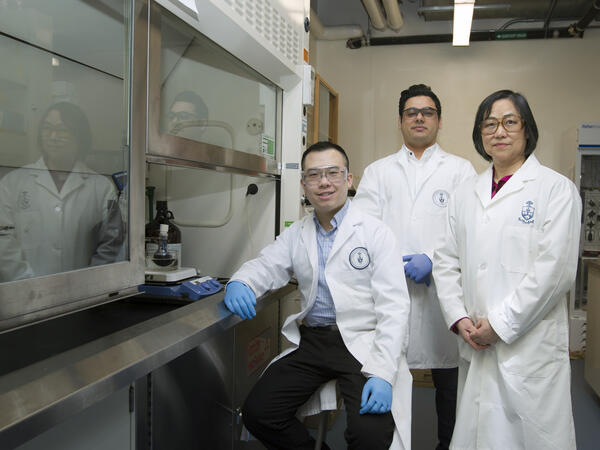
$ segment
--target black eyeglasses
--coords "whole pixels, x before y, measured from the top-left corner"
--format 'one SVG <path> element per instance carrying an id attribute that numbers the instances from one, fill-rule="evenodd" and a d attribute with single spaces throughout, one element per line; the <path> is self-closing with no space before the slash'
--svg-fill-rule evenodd
<path id="1" fill-rule="evenodd" d="M 408 119 L 413 119 L 417 117 L 420 113 L 425 118 L 432 118 L 437 115 L 438 111 L 434 108 L 428 107 L 423 108 L 408 108 L 402 111 L 403 116 Z"/>
<path id="2" fill-rule="evenodd" d="M 503 117 L 501 121 L 494 118 L 490 118 L 483 120 L 480 124 L 480 128 L 482 135 L 493 135 L 497 130 L 500 124 L 502 124 L 502 126 L 506 132 L 515 132 L 521 130 L 525 122 L 518 116 L 514 115 L 510 115 Z"/>

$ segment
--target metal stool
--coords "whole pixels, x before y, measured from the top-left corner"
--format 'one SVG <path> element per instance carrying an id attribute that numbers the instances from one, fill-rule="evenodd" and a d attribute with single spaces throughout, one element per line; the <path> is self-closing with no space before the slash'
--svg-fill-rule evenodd
<path id="1" fill-rule="evenodd" d="M 328 416 L 329 410 L 323 410 L 319 415 L 319 424 L 318 424 L 316 440 L 314 450 L 321 450 L 322 444 L 326 435 L 327 430 L 327 426 Z"/>
<path id="2" fill-rule="evenodd" d="M 326 436 L 328 423 L 329 419 L 329 414 L 338 412 L 342 408 L 343 402 L 342 398 L 339 391 L 339 385 L 336 383 L 335 387 L 336 391 L 336 403 L 335 408 L 331 409 L 322 410 L 320 413 L 310 416 L 315 418 L 319 422 L 315 424 L 313 419 L 311 428 L 314 429 L 316 424 L 316 430 L 315 445 L 314 450 L 321 450 L 322 446 Z"/>

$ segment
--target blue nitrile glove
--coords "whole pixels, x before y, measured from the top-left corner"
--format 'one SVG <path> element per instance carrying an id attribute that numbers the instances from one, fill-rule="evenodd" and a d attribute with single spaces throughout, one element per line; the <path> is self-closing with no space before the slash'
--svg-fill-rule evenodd
<path id="1" fill-rule="evenodd" d="M 392 388 L 391 384 L 381 378 L 375 377 L 370 377 L 364 385 L 361 398 L 361 408 L 359 412 L 361 414 L 382 414 L 390 411 L 392 402 Z"/>
<path id="2" fill-rule="evenodd" d="M 428 287 L 430 284 L 430 276 L 432 269 L 432 262 L 426 254 L 412 254 L 403 256 L 403 261 L 407 262 L 404 267 L 405 275 L 415 281 L 415 283 L 425 283 Z"/>
<path id="3" fill-rule="evenodd" d="M 243 283 L 238 281 L 233 281 L 227 284 L 224 301 L 228 309 L 232 312 L 238 315 L 243 319 L 250 319 L 256 316 L 256 312 L 254 307 L 256 304 L 256 297 L 253 291 Z"/>

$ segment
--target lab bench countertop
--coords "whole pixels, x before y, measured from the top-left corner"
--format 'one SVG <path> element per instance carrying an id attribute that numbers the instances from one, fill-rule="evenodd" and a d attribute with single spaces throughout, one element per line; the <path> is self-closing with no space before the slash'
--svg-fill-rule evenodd
<path id="1" fill-rule="evenodd" d="M 22 443 L 23 436 L 35 436 L 130 384 L 222 332 L 236 325 L 242 320 L 230 312 L 223 303 L 224 293 L 222 291 L 209 297 L 184 305 L 164 305 L 134 300 L 123 300 L 0 335 L 0 348 L 9 349 L 12 357 L 3 358 L 0 368 L 0 448 L 11 448 Z M 273 302 L 293 291 L 295 286 L 290 285 L 259 298 L 256 308 L 258 313 Z"/>

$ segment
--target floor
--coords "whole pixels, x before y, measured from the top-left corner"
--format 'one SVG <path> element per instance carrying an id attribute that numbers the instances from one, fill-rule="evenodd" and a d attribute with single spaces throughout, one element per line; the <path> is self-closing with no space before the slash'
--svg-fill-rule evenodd
<path id="1" fill-rule="evenodd" d="M 571 360 L 572 374 L 572 398 L 577 444 L 577 450 L 597 450 L 600 439 L 600 399 L 591 389 L 584 379 L 584 359 Z M 436 434 L 434 398 L 434 389 L 415 387 L 413 391 L 412 449 L 413 450 L 434 450 L 437 442 Z M 326 441 L 332 450 L 341 450 L 346 449 L 343 433 L 345 426 L 345 418 L 344 411 L 341 411 L 331 429 L 327 434 Z"/>

